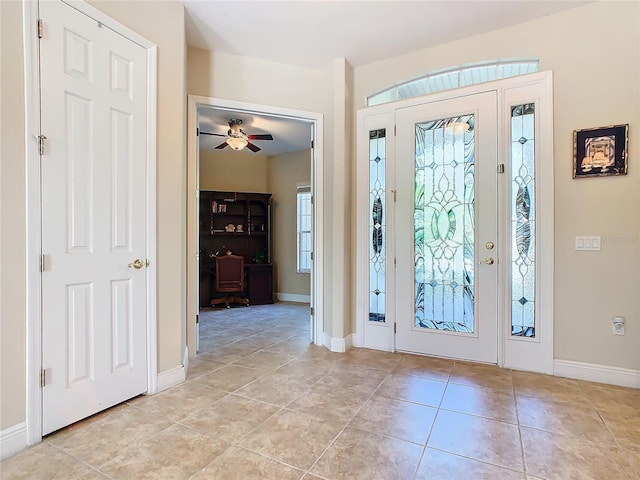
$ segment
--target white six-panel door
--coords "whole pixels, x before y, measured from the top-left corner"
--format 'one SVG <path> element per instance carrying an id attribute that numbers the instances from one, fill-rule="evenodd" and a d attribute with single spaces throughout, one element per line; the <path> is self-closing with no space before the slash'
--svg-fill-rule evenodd
<path id="1" fill-rule="evenodd" d="M 62 2 L 52 1 L 39 4 L 44 36 L 40 42 L 42 113 L 41 131 L 46 137 L 42 165 L 42 250 L 44 261 L 42 280 L 42 356 L 46 382 L 42 392 L 43 410 L 43 435 L 147 391 L 145 246 L 147 95 L 146 50 Z"/>

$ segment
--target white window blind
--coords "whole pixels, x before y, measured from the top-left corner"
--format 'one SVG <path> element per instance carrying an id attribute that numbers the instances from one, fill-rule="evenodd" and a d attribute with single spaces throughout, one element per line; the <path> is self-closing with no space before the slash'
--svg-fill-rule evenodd
<path id="1" fill-rule="evenodd" d="M 297 185 L 297 273 L 310 273 L 311 269 L 312 235 L 312 211 L 311 192 L 310 185 Z"/>

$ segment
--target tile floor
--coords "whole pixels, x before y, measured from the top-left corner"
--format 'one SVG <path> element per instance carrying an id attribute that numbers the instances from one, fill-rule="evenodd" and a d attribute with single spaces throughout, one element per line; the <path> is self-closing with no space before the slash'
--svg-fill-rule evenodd
<path id="1" fill-rule="evenodd" d="M 539 479 L 575 480 L 640 479 L 640 391 L 432 358 L 355 349 L 345 354 L 336 354 L 308 343 L 308 306 L 284 303 L 275 305 L 204 312 L 201 316 L 201 355 L 191 362 L 187 382 L 154 396 L 142 396 L 46 437 L 43 442 L 0 463 L 1 479 L 203 479 L 230 480 L 299 479 L 532 480 Z"/>

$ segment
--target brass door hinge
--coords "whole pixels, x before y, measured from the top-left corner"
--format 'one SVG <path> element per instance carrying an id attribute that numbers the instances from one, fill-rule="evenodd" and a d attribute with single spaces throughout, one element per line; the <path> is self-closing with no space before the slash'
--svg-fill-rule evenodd
<path id="1" fill-rule="evenodd" d="M 37 136 L 38 142 L 39 155 L 44 155 L 44 142 L 47 138 L 47 137 L 43 135 L 39 135 Z"/>

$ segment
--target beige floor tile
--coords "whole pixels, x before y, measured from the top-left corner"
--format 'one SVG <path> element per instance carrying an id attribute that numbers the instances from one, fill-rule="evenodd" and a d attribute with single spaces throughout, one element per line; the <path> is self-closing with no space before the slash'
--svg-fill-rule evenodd
<path id="1" fill-rule="evenodd" d="M 233 443 L 237 442 L 272 415 L 278 411 L 278 407 L 235 395 L 229 395 L 183 419 L 180 423 L 211 436 L 223 439 Z"/>
<path id="2" fill-rule="evenodd" d="M 518 417 L 521 425 L 551 432 L 564 433 L 572 433 L 594 438 L 603 438 L 603 440 L 611 440 L 611 436 L 599 415 L 590 405 L 581 404 L 577 407 L 574 403 L 561 402 L 533 397 L 517 396 Z"/>
<path id="3" fill-rule="evenodd" d="M 209 387 L 219 389 L 231 393 L 251 383 L 263 375 L 260 371 L 237 365 L 227 365 L 222 368 L 198 377 L 192 381 Z"/>
<path id="4" fill-rule="evenodd" d="M 376 392 L 377 394 L 391 398 L 399 399 L 431 406 L 438 407 L 441 402 L 447 383 L 409 375 L 392 374 L 388 376 L 380 386 Z"/>
<path id="5" fill-rule="evenodd" d="M 242 339 L 235 342 L 233 345 L 242 349 L 246 349 L 248 351 L 252 350 L 255 352 L 266 348 L 279 342 L 280 340 L 279 338 L 275 338 L 271 335 L 267 335 L 257 334 Z"/>
<path id="6" fill-rule="evenodd" d="M 333 480 L 414 478 L 423 449 L 425 453 L 415 480 L 523 479 L 521 437 L 525 450 L 528 480 L 640 480 L 640 390 L 567 379 L 429 357 L 353 348 L 346 356 L 309 343 L 308 305 L 281 304 L 200 312 L 201 354 L 190 362 L 187 382 L 157 395 L 137 397 L 46 437 L 43 442 L 0 463 L 1 479 L 132 480 L 139 478 L 186 478 L 226 480 L 279 479 Z M 519 402 L 521 438 L 514 423 L 514 404 Z M 426 450 L 420 445 L 431 421 L 433 429 Z M 96 469 L 102 466 L 109 470 L 109 475 Z"/>
<path id="7" fill-rule="evenodd" d="M 113 479 L 147 479 L 151 480 L 170 479 L 186 479 L 209 463 L 230 445 L 226 442 L 220 439 L 205 435 L 178 424 L 174 424 L 151 438 L 125 450 L 107 463 L 101 466 L 101 471 Z"/>
<path id="8" fill-rule="evenodd" d="M 187 379 L 190 380 L 201 375 L 212 371 L 220 368 L 226 364 L 210 360 L 204 357 L 199 356 L 189 361 Z"/>
<path id="9" fill-rule="evenodd" d="M 295 337 L 288 339 L 282 341 L 265 348 L 265 351 L 290 355 L 297 357 L 308 351 L 312 345 L 307 335 L 303 338 Z"/>
<path id="10" fill-rule="evenodd" d="M 205 350 L 201 349 L 202 353 L 201 356 L 207 359 L 227 364 L 232 363 L 254 353 L 261 348 L 249 347 L 232 343 L 211 350 Z"/>
<path id="11" fill-rule="evenodd" d="M 454 362 L 449 360 L 431 357 L 410 355 L 404 355 L 393 371 L 394 374 L 403 375 L 408 375 L 442 381 L 448 381 Z"/>
<path id="12" fill-rule="evenodd" d="M 197 382 L 201 375 L 192 381 L 181 384 L 164 391 L 156 395 L 141 397 L 132 405 L 156 416 L 174 421 L 177 421 L 194 412 L 212 403 L 226 395 L 224 391 L 204 386 Z"/>
<path id="13" fill-rule="evenodd" d="M 579 383 L 591 403 L 599 412 L 613 415 L 617 415 L 628 418 L 631 417 L 640 418 L 640 389 L 636 389 L 579 381 Z"/>
<path id="14" fill-rule="evenodd" d="M 444 394 L 440 407 L 444 409 L 483 417 L 510 423 L 517 423 L 516 406 L 515 399 L 513 393 L 509 393 L 497 390 L 460 385 L 449 383 Z"/>
<path id="15" fill-rule="evenodd" d="M 640 477 L 640 416 L 630 416 L 622 414 L 617 414 L 603 413 L 602 416 L 607 427 L 621 447 L 627 458 Z"/>
<path id="16" fill-rule="evenodd" d="M 102 416 L 99 420 L 85 425 L 84 422 L 79 422 L 70 429 L 63 429 L 46 438 L 49 442 L 74 457 L 94 467 L 98 468 L 124 450 L 129 448 L 154 435 L 171 425 L 171 421 L 163 416 L 154 414 L 133 406 L 126 407 Z"/>
<path id="17" fill-rule="evenodd" d="M 35 446 L 25 450 L 3 461 L 0 465 L 0 477 L 4 480 L 106 480 L 102 474 L 79 462 L 67 454 L 45 441 Z"/>
<path id="18" fill-rule="evenodd" d="M 318 383 L 302 393 L 293 401 L 286 408 L 324 419 L 342 423 L 343 424 L 350 420 L 362 407 L 371 395 L 370 391 L 355 387 L 336 388 L 330 385 Z"/>
<path id="19" fill-rule="evenodd" d="M 340 368 L 331 369 L 328 374 L 321 379 L 319 383 L 332 386 L 336 388 L 342 388 L 355 387 L 367 392 L 372 393 L 383 381 L 389 374 L 382 370 L 375 369 L 354 365 L 343 364 Z"/>
<path id="20" fill-rule="evenodd" d="M 236 392 L 239 395 L 259 401 L 282 407 L 286 406 L 294 400 L 304 392 L 309 389 L 312 384 L 309 380 L 303 377 L 299 378 L 293 375 L 289 375 L 271 372 Z"/>
<path id="21" fill-rule="evenodd" d="M 518 429 L 516 425 L 454 412 L 439 409 L 427 446 L 517 471 L 524 471 L 521 445 Z"/>
<path id="22" fill-rule="evenodd" d="M 293 360 L 296 357 L 286 354 L 273 352 L 265 350 L 262 350 L 234 362 L 234 365 L 237 365 L 250 368 L 265 373 L 276 369 Z"/>
<path id="23" fill-rule="evenodd" d="M 433 449 L 427 448 L 423 455 L 415 480 L 525 480 L 525 474 L 521 472 L 517 472 L 503 468 Z"/>
<path id="24" fill-rule="evenodd" d="M 310 471 L 327 479 L 338 480 L 369 480 L 373 479 L 396 480 L 408 480 L 412 479 L 419 461 L 422 450 L 421 446 L 393 438 L 366 432 L 352 428 L 346 428 Z"/>
<path id="25" fill-rule="evenodd" d="M 297 412 L 286 410 L 282 410 L 271 417 L 240 442 L 240 446 L 304 470 L 308 470 L 340 431 L 344 425 L 328 421 L 319 422 L 316 418 Z"/>
<path id="26" fill-rule="evenodd" d="M 349 426 L 370 432 L 390 436 L 422 445 L 425 445 L 438 409 L 423 405 L 407 402 L 401 400 L 384 397 L 376 394 L 364 405 L 355 418 L 350 422 Z"/>
<path id="27" fill-rule="evenodd" d="M 584 392 L 576 380 L 529 372 L 513 371 L 513 375 L 514 389 L 517 396 L 530 396 L 540 398 L 545 398 L 551 400 L 580 403 L 588 403 L 588 399 Z"/>
<path id="28" fill-rule="evenodd" d="M 604 442 L 599 439 L 593 440 L 582 435 L 578 436 L 546 432 L 525 427 L 521 427 L 525 458 L 528 473 L 550 480 L 637 480 L 637 476 L 632 470 L 620 448 L 613 441 Z"/>
<path id="29" fill-rule="evenodd" d="M 465 362 L 455 362 L 454 366 L 451 372 L 449 382 L 457 384 L 493 389 L 508 392 L 513 392 L 513 384 L 512 373 L 510 369 L 505 369 L 492 365 L 477 364 Z"/>
<path id="30" fill-rule="evenodd" d="M 357 349 L 352 349 L 347 352 L 345 360 L 347 364 L 357 365 L 391 372 L 397 365 L 401 359 L 400 355 L 393 353 L 367 349 L 355 348 Z"/>
<path id="31" fill-rule="evenodd" d="M 192 477 L 192 480 L 299 480 L 305 472 L 239 447 L 232 446 L 216 458 L 205 468 Z"/>
<path id="32" fill-rule="evenodd" d="M 332 361 L 319 360 L 306 358 L 301 356 L 277 369 L 272 373 L 279 376 L 292 378 L 303 381 L 310 385 L 314 384 L 327 374 L 331 369 L 332 365 Z"/>

